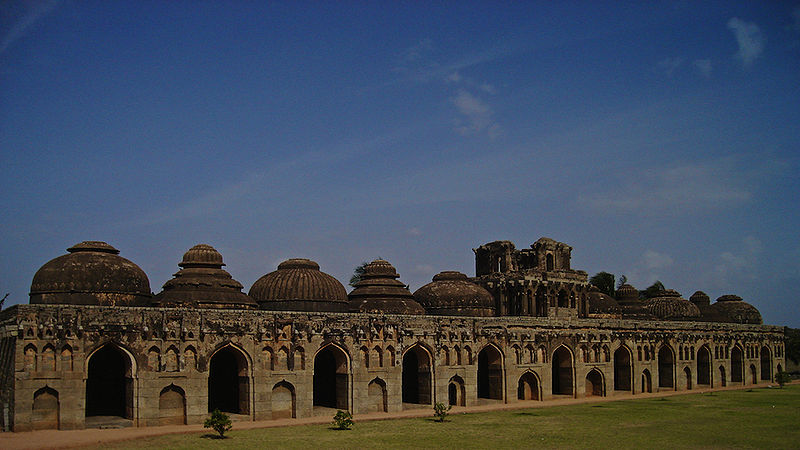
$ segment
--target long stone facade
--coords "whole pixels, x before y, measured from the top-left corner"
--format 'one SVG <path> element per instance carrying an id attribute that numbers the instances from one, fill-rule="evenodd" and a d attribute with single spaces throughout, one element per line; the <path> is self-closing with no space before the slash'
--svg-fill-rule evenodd
<path id="1" fill-rule="evenodd" d="M 232 290 L 234 296 L 183 294 L 164 300 L 168 289 L 156 296 L 170 305 L 142 306 L 139 286 L 133 297 L 119 291 L 107 296 L 108 284 L 89 286 L 79 305 L 60 300 L 58 288 L 74 299 L 79 289 L 35 277 L 31 304 L 14 306 L 0 313 L 0 401 L 3 429 L 18 431 L 49 428 L 74 429 L 103 425 L 113 418 L 137 426 L 201 423 L 212 409 L 227 411 L 239 420 L 264 420 L 321 415 L 331 417 L 337 408 L 358 414 L 428 407 L 436 402 L 462 406 L 537 401 L 561 397 L 626 396 L 663 390 L 686 390 L 768 382 L 785 367 L 783 328 L 759 324 L 704 320 L 704 316 L 674 318 L 680 302 L 692 303 L 670 294 L 654 301 L 619 301 L 602 297 L 587 284 L 585 272 L 569 269 L 569 247 L 548 239 L 530 250 L 517 251 L 503 241 L 476 249 L 476 278 L 447 271 L 416 293 L 408 295 L 392 266 L 382 259 L 367 267 L 348 312 L 344 312 L 342 292 L 308 260 L 293 260 L 263 279 L 279 281 L 258 290 L 272 293 L 272 299 L 252 295 L 238 304 L 229 299 L 242 294 L 211 247 L 187 252 L 176 280 L 193 280 L 186 289 Z M 116 252 L 91 250 L 113 271 Z M 271 300 L 308 310 L 276 312 Z M 323 288 L 300 289 L 303 280 L 324 280 Z M 95 305 L 85 296 L 102 290 Z M 213 276 L 217 284 L 202 281 L 202 276 Z M 121 299 L 122 306 L 104 300 Z M 561 252 L 548 258 L 548 251 Z"/>

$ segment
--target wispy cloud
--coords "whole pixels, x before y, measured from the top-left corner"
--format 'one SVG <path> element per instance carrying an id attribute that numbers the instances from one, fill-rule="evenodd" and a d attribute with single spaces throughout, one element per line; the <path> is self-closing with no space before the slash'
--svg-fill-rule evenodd
<path id="1" fill-rule="evenodd" d="M 60 0 L 43 0 L 39 1 L 32 1 L 6 2 L 0 5 L 0 10 L 4 15 L 12 17 L 16 16 L 8 30 L 0 39 L 0 55 L 2 54 L 16 42 L 28 35 L 31 31 L 34 24 L 42 18 L 56 9 L 60 5 Z"/>
<path id="2" fill-rule="evenodd" d="M 672 57 L 663 59 L 657 63 L 658 70 L 664 73 L 669 77 L 672 77 L 674 73 L 678 68 L 682 66 L 684 59 L 683 57 Z"/>
<path id="3" fill-rule="evenodd" d="M 694 66 L 704 77 L 709 78 L 712 72 L 712 63 L 710 59 L 699 59 L 692 62 Z"/>
<path id="4" fill-rule="evenodd" d="M 753 281 L 757 280 L 757 270 L 759 258 L 763 252 L 763 246 L 760 240 L 753 236 L 746 236 L 742 241 L 741 245 L 735 249 L 720 253 L 715 259 L 714 266 L 710 273 L 705 276 L 709 284 L 716 288 L 727 288 L 732 282 L 744 280 Z"/>
<path id="5" fill-rule="evenodd" d="M 754 194 L 744 181 L 749 178 L 745 170 L 738 167 L 727 159 L 715 161 L 693 164 L 686 164 L 670 168 L 656 170 L 650 169 L 632 170 L 636 175 L 634 181 L 622 182 L 614 189 L 605 192 L 579 197 L 579 203 L 589 209 L 605 212 L 637 212 L 645 214 L 660 213 L 686 213 L 709 209 L 718 209 L 737 205 L 750 201 Z"/>
<path id="6" fill-rule="evenodd" d="M 734 34 L 738 45 L 738 50 L 735 57 L 741 61 L 743 65 L 747 67 L 752 65 L 754 61 L 762 55 L 766 40 L 758 26 L 754 23 L 749 23 L 737 18 L 733 18 L 728 21 L 727 26 Z"/>
<path id="7" fill-rule="evenodd" d="M 668 267 L 672 265 L 674 261 L 672 257 L 666 254 L 662 253 L 652 250 L 647 250 L 643 256 L 643 261 L 644 265 L 647 269 L 652 270 L 662 269 Z"/>
<path id="8" fill-rule="evenodd" d="M 493 119 L 493 112 L 490 106 L 484 101 L 464 89 L 460 89 L 456 95 L 451 100 L 455 106 L 461 117 L 456 122 L 456 130 L 461 134 L 465 135 L 480 132 L 487 131 L 491 137 L 495 137 L 501 133 L 502 129 Z"/>

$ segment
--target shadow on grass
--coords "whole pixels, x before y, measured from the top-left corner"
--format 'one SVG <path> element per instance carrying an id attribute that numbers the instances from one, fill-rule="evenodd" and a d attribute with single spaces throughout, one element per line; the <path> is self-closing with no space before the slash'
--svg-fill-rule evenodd
<path id="1" fill-rule="evenodd" d="M 339 431 L 351 431 L 351 428 L 341 428 L 334 426 L 332 426 L 327 428 L 330 430 Z"/>
<path id="2" fill-rule="evenodd" d="M 513 415 L 522 416 L 538 416 L 538 414 L 534 412 L 524 411 L 522 412 L 518 412 Z"/>
<path id="3" fill-rule="evenodd" d="M 212 434 L 208 433 L 210 434 L 205 434 L 201 436 L 204 439 L 220 440 L 227 439 L 230 437 L 228 436 L 221 436 L 217 434 Z"/>

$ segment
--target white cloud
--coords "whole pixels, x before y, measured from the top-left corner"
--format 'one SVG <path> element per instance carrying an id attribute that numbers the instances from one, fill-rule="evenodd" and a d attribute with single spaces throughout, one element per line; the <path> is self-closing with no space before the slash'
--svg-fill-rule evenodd
<path id="1" fill-rule="evenodd" d="M 744 238 L 740 247 L 734 250 L 724 252 L 718 255 L 713 271 L 713 275 L 709 278 L 720 287 L 727 287 L 733 278 L 740 279 L 746 279 L 752 281 L 756 279 L 757 275 L 756 271 L 759 258 L 763 250 L 762 242 L 753 236 L 748 236 Z"/>
<path id="2" fill-rule="evenodd" d="M 673 58 L 666 58 L 662 60 L 657 63 L 657 68 L 668 76 L 671 77 L 674 73 L 684 62 L 684 58 L 680 57 L 675 57 Z"/>
<path id="3" fill-rule="evenodd" d="M 456 123 L 456 130 L 463 135 L 486 131 L 493 137 L 502 132 L 501 126 L 493 121 L 493 112 L 491 108 L 487 103 L 471 93 L 461 88 L 451 100 L 462 117 Z"/>
<path id="4" fill-rule="evenodd" d="M 699 60 L 694 60 L 693 64 L 695 67 L 704 77 L 709 78 L 711 74 L 712 70 L 712 63 L 710 59 L 697 59 Z"/>
<path id="5" fill-rule="evenodd" d="M 673 258 L 666 254 L 660 253 L 652 250 L 648 250 L 644 253 L 643 258 L 644 265 L 648 270 L 653 270 L 665 268 L 670 266 L 674 263 Z"/>
<path id="6" fill-rule="evenodd" d="M 754 23 L 749 23 L 737 18 L 733 18 L 728 21 L 727 26 L 734 34 L 738 44 L 738 51 L 734 56 L 741 61 L 744 66 L 750 66 L 756 59 L 762 55 L 766 39 L 762 34 L 760 28 Z"/>
<path id="7" fill-rule="evenodd" d="M 0 54 L 4 53 L 10 46 L 20 39 L 24 38 L 31 30 L 31 27 L 39 20 L 56 9 L 59 5 L 59 0 L 49 0 L 45 1 L 11 2 L 0 6 L 0 11 L 5 15 L 11 15 L 18 14 L 17 20 L 10 26 L 7 32 L 0 40 Z M 20 11 L 14 11 L 17 7 Z"/>
<path id="8" fill-rule="evenodd" d="M 579 202 L 586 207 L 603 212 L 637 212 L 645 214 L 672 213 L 686 213 L 701 210 L 722 208 L 741 204 L 751 200 L 753 195 L 746 182 L 750 175 L 727 159 L 708 162 L 689 164 L 663 169 L 645 169 L 628 171 L 636 174 L 632 181 L 623 181 L 613 189 L 592 195 L 579 196 Z"/>

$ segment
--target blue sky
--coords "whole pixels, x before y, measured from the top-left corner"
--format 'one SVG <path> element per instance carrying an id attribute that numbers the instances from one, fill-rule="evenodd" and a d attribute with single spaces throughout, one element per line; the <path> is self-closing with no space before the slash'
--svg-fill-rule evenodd
<path id="1" fill-rule="evenodd" d="M 233 276 L 248 287 L 284 259 L 308 256 L 345 284 L 355 265 L 380 256 L 391 261 L 414 291 L 444 269 L 474 274 L 473 248 L 496 239 L 511 239 L 522 249 L 544 235 L 573 245 L 573 268 L 623 274 L 641 290 L 657 279 L 688 297 L 697 289 L 713 297 L 734 292 L 760 309 L 767 323 L 800 327 L 795 287 L 800 285 L 800 132 L 800 2 L 436 2 L 169 2 L 13 1 L 0 4 L 0 158 L 3 216 L 0 222 L 0 290 L 11 293 L 9 303 L 25 303 L 33 274 L 43 264 L 82 240 L 105 240 L 145 270 L 156 293 L 175 271 L 183 253 L 195 243 L 208 243 L 220 250 Z"/>

